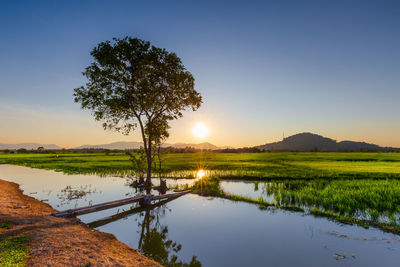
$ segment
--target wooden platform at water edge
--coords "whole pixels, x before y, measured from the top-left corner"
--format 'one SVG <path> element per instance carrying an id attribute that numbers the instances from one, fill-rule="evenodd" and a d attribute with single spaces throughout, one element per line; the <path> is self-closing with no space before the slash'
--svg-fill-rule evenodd
<path id="1" fill-rule="evenodd" d="M 125 205 L 136 202 L 138 202 L 142 205 L 150 205 L 152 200 L 159 200 L 171 198 L 175 198 L 186 194 L 192 192 L 190 190 L 174 193 L 159 195 L 145 195 L 132 197 L 114 201 L 107 202 L 89 206 L 73 209 L 52 213 L 52 216 L 59 217 L 73 217 L 81 215 L 99 211 Z"/>

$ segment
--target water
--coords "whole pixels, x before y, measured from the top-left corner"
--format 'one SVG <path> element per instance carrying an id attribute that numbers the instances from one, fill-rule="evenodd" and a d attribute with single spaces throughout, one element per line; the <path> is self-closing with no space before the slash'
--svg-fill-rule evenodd
<path id="1" fill-rule="evenodd" d="M 272 194 L 268 194 L 265 190 L 265 186 L 267 182 L 258 182 L 257 185 L 253 182 L 251 181 L 225 180 L 220 183 L 221 187 L 225 192 L 243 196 L 246 196 L 255 199 L 259 197 L 261 197 L 265 200 L 269 202 L 274 202 L 274 195 Z"/>
<path id="2" fill-rule="evenodd" d="M 204 266 L 397 266 L 400 260 L 400 237 L 373 228 L 367 229 L 356 226 L 342 225 L 323 218 L 318 218 L 300 213 L 278 210 L 260 210 L 254 205 L 215 198 L 207 198 L 189 194 L 150 210 L 144 210 L 131 205 L 81 216 L 80 219 L 101 231 L 112 233 L 121 241 L 141 250 L 164 264 L 171 263 L 172 256 L 176 254 L 178 262 L 199 262 Z M 53 207 L 60 210 L 124 198 L 136 194 L 134 189 L 127 187 L 124 179 L 115 177 L 100 178 L 94 175 L 67 175 L 56 172 L 9 165 L 0 165 L 0 178 L 21 184 L 24 193 L 41 200 L 45 199 Z M 228 192 L 255 197 L 263 195 L 261 182 L 258 190 L 254 191 L 254 183 L 242 181 L 222 181 L 222 187 Z M 69 185 L 73 188 L 84 188 L 92 192 L 81 199 L 68 201 L 61 191 Z M 345 253 L 346 259 L 335 260 L 334 253 L 340 254 Z M 192 182 L 190 181 L 168 180 L 168 184 Z"/>

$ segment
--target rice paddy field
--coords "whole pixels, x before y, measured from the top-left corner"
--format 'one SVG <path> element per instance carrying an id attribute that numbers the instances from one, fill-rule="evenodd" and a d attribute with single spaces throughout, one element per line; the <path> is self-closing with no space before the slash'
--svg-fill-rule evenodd
<path id="1" fill-rule="evenodd" d="M 173 178 L 197 178 L 196 174 L 199 169 L 204 170 L 205 176 L 201 184 L 201 190 L 209 191 L 212 195 L 224 197 L 233 200 L 256 204 L 262 209 L 270 206 L 309 213 L 319 216 L 329 217 L 335 220 L 351 224 L 355 223 L 365 227 L 372 225 L 387 231 L 400 234 L 400 153 L 318 153 L 190 153 L 168 154 L 162 155 L 163 162 L 162 177 Z M 19 165 L 42 169 L 54 170 L 68 174 L 93 174 L 103 176 L 119 176 L 124 177 L 132 175 L 134 171 L 128 155 L 121 153 L 66 153 L 64 154 L 0 154 L 0 163 Z M 241 181 L 247 180 L 254 184 L 254 190 L 262 191 L 263 195 L 253 198 L 240 193 L 233 194 L 220 188 L 220 180 Z"/>
<path id="2" fill-rule="evenodd" d="M 197 169 L 204 169 L 209 176 L 217 176 L 223 179 L 231 178 L 260 180 L 265 179 L 292 179 L 339 178 L 370 178 L 377 179 L 400 178 L 400 153 L 291 153 L 188 153 L 166 154 L 162 155 L 163 164 L 162 168 L 163 176 L 168 177 L 195 177 Z M 58 171 L 70 174 L 126 175 L 132 174 L 132 165 L 129 160 L 129 156 L 123 153 L 86 153 L 82 154 L 74 153 L 64 154 L 0 154 L 0 163 L 4 163 Z"/>

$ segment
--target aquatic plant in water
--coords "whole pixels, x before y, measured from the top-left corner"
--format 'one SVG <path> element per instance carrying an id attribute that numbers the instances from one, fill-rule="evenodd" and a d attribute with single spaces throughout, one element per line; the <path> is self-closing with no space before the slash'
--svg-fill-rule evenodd
<path id="1" fill-rule="evenodd" d="M 278 205 L 291 205 L 307 207 L 308 209 L 316 208 L 337 213 L 341 215 L 352 217 L 358 217 L 362 219 L 369 219 L 375 221 L 390 221 L 391 224 L 396 225 L 398 219 L 397 215 L 400 209 L 400 181 L 396 180 L 380 180 L 366 179 L 348 180 L 344 179 L 334 180 L 317 179 L 315 180 L 291 180 L 271 182 L 265 185 L 265 191 L 267 195 L 273 195 Z"/>
<path id="2" fill-rule="evenodd" d="M 219 196 L 225 193 L 223 191 L 221 188 L 220 183 L 220 179 L 216 177 L 213 177 L 207 176 L 197 180 L 193 183 L 192 190 L 193 192 L 201 195 L 214 196 Z"/>

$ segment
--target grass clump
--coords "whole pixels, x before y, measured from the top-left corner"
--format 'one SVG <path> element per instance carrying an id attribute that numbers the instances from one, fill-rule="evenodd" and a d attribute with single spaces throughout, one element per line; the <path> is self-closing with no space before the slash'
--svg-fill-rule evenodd
<path id="1" fill-rule="evenodd" d="M 315 209 L 310 210 L 310 214 L 313 214 L 314 216 L 325 217 L 339 222 L 345 224 L 356 224 L 367 229 L 371 226 L 378 228 L 384 231 L 393 233 L 398 234 L 400 234 L 400 228 L 398 225 L 394 225 L 380 222 L 375 220 L 367 220 L 351 217 L 353 216 L 346 216 L 342 215 L 329 211 L 323 211 L 317 208 L 313 208 Z"/>
<path id="2" fill-rule="evenodd" d="M 12 228 L 12 224 L 8 222 L 0 222 L 0 229 L 10 229 Z"/>
<path id="3" fill-rule="evenodd" d="M 393 225 L 398 225 L 398 217 L 396 216 L 400 211 L 400 181 L 395 179 L 380 180 L 368 179 L 339 179 L 335 180 L 323 179 L 318 179 L 314 180 L 289 180 L 272 182 L 265 184 L 265 190 L 268 195 L 273 195 L 278 205 L 283 206 L 291 206 L 315 207 L 327 212 L 331 211 L 340 215 L 350 217 L 358 217 L 375 221 L 387 221 Z M 316 212 L 316 210 L 311 211 Z"/>
<path id="4" fill-rule="evenodd" d="M 25 266 L 26 262 L 29 258 L 30 250 L 27 245 L 28 239 L 24 234 L 19 236 L 15 236 L 0 238 L 0 266 Z"/>
<path id="5" fill-rule="evenodd" d="M 193 183 L 192 189 L 193 193 L 195 193 L 206 196 L 219 196 L 224 195 L 224 192 L 220 186 L 220 179 L 217 177 L 213 177 L 207 176 L 197 180 Z"/>
<path id="6" fill-rule="evenodd" d="M 286 210 L 287 210 L 295 212 L 303 212 L 305 211 L 302 207 L 289 205 L 290 206 L 279 206 L 279 208 Z"/>
<path id="7" fill-rule="evenodd" d="M 256 199 L 249 197 L 240 195 L 232 194 L 227 194 L 226 197 L 227 198 L 233 201 L 244 202 L 254 204 L 258 204 L 260 209 L 265 209 L 271 206 L 275 206 L 275 204 L 267 201 L 261 197 L 256 198 Z"/>

